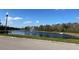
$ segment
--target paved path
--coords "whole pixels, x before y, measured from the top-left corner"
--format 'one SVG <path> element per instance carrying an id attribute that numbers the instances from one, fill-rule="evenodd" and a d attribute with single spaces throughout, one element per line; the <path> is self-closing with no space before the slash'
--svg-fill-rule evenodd
<path id="1" fill-rule="evenodd" d="M 69 43 L 60 42 L 52 41 L 41 40 L 31 39 L 22 38 L 8 37 L 0 37 L 0 50 L 75 50 L 79 49 L 79 44 Z"/>
<path id="2" fill-rule="evenodd" d="M 78 34 L 76 33 L 64 33 L 66 34 L 79 37 L 79 32 Z"/>

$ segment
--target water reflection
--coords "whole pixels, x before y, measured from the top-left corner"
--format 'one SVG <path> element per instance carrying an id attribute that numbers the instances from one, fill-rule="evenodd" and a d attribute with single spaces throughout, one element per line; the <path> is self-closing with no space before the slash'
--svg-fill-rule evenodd
<path id="1" fill-rule="evenodd" d="M 8 34 L 12 34 L 25 35 L 32 35 L 39 36 L 43 37 L 41 36 L 47 37 L 60 38 L 78 38 L 78 37 L 70 35 L 57 33 L 52 33 L 44 32 L 40 32 L 32 31 L 34 32 L 28 31 L 19 30 L 16 30 L 12 31 Z"/>

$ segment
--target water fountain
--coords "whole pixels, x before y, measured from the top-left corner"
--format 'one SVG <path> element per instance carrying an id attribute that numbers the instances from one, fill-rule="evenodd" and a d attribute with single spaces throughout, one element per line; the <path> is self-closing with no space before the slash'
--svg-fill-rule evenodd
<path id="1" fill-rule="evenodd" d="M 33 25 L 31 28 L 30 26 L 30 35 L 33 35 L 34 27 Z"/>
<path id="2" fill-rule="evenodd" d="M 37 31 L 35 30 L 34 26 L 31 26 L 30 31 L 30 35 L 31 35 L 35 34 L 33 33 Z M 39 22 L 39 21 L 37 19 L 36 24 L 37 26 Z"/>

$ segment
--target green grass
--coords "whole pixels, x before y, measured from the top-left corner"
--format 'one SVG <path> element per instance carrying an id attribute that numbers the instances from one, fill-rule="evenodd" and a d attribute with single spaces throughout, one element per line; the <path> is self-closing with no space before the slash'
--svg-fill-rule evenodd
<path id="1" fill-rule="evenodd" d="M 79 44 L 79 39 L 78 38 L 72 39 L 60 38 L 53 38 L 43 37 L 37 36 L 25 35 L 11 35 L 7 34 L 9 35 L 5 34 L 0 34 L 0 36 L 8 36 L 13 37 L 26 38 L 37 39 L 44 40 L 57 41 L 62 42 L 75 43 Z"/>

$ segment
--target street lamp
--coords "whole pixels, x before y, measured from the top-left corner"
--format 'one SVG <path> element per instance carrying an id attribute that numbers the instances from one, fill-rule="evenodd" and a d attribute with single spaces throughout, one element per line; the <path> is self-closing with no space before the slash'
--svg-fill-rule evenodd
<path id="1" fill-rule="evenodd" d="M 39 22 L 39 20 L 36 20 L 37 29 L 36 30 L 36 35 L 39 36 L 38 28 Z"/>
<path id="2" fill-rule="evenodd" d="M 6 19 L 5 28 L 5 34 L 7 31 L 7 27 L 8 15 L 8 11 L 6 14 L 5 21 Z"/>

